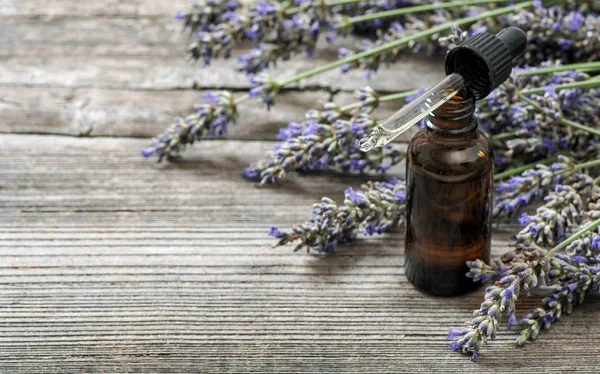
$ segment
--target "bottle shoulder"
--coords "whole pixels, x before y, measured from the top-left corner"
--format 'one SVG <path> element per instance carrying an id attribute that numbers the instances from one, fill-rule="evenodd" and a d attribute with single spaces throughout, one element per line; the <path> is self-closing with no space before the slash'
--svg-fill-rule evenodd
<path id="1" fill-rule="evenodd" d="M 427 129 L 421 129 L 410 141 L 407 152 L 407 167 L 435 179 L 450 181 L 462 181 L 475 178 L 492 170 L 494 157 L 491 142 L 484 134 L 477 130 L 458 136 L 444 136 Z"/>

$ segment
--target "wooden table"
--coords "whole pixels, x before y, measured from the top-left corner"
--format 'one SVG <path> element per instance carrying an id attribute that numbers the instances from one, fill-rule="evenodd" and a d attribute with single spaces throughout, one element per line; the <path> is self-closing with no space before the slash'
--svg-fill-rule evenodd
<path id="1" fill-rule="evenodd" d="M 461 298 L 435 298 L 418 293 L 404 278 L 402 233 L 361 239 L 324 258 L 293 252 L 291 247 L 271 248 L 273 240 L 265 235 L 271 225 L 286 227 L 309 217 L 310 205 L 326 195 L 340 201 L 344 189 L 370 179 L 336 173 L 293 175 L 282 185 L 262 189 L 242 179 L 239 170 L 273 147 L 276 130 L 290 120 L 299 120 L 317 99 L 349 102 L 361 72 L 343 76 L 334 71 L 283 92 L 269 114 L 255 105 L 243 105 L 241 118 L 227 140 L 205 141 L 188 151 L 183 160 L 167 165 L 140 158 L 140 150 L 149 144 L 148 138 L 162 131 L 174 115 L 187 113 L 208 88 L 248 89 L 247 78 L 234 70 L 235 60 L 219 61 L 218 68 L 203 69 L 190 66 L 183 59 L 186 40 L 170 17 L 177 4 L 160 0 L 96 1 L 0 0 L 0 285 L 0 373 L 57 372 L 418 372 L 495 372 L 600 371 L 599 348 L 598 299 L 594 299 L 542 335 L 538 341 L 518 350 L 511 344 L 516 335 L 504 332 L 485 349 L 476 364 L 446 348 L 446 329 L 460 326 L 480 303 L 483 290 Z M 378 74 L 369 84 L 385 93 L 432 84 L 441 76 L 439 61 L 410 59 Z M 327 46 L 320 46 L 317 60 L 299 58 L 282 63 L 275 77 L 285 77 L 333 58 Z M 514 225 L 494 234 L 494 255 L 505 253 Z M 539 297 L 522 301 L 521 313 L 539 302 Z"/>

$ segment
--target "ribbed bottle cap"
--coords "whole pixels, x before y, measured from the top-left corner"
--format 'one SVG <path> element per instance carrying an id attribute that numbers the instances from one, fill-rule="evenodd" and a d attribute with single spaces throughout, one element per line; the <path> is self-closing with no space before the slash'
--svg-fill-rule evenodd
<path id="1" fill-rule="evenodd" d="M 445 69 L 447 74 L 458 73 L 462 75 L 472 89 L 477 100 L 483 99 L 492 91 L 505 81 L 511 74 L 513 64 L 512 60 L 522 54 L 525 50 L 527 39 L 525 34 L 521 29 L 514 27 L 507 27 L 497 34 L 483 33 L 475 35 L 448 52 L 445 61 Z"/>

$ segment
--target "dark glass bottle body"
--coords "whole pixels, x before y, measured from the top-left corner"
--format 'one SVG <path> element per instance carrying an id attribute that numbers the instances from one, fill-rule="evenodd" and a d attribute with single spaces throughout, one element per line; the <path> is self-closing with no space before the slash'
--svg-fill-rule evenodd
<path id="1" fill-rule="evenodd" d="M 465 276 L 468 270 L 464 262 L 479 259 L 489 262 L 491 238 L 491 217 L 493 182 L 493 153 L 490 141 L 477 130 L 477 121 L 473 115 L 475 100 L 470 90 L 463 90 L 432 113 L 427 119 L 425 128 L 415 135 L 408 146 L 407 157 L 407 216 L 405 241 L 406 273 L 408 280 L 419 289 L 429 294 L 449 296 L 464 294 L 475 289 L 480 285 Z"/>

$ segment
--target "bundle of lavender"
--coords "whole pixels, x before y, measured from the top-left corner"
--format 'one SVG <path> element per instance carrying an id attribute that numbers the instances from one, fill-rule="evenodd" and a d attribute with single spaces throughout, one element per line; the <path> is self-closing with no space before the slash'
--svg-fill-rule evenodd
<path id="1" fill-rule="evenodd" d="M 404 2 L 382 2 L 380 6 L 383 12 L 374 12 L 363 7 L 373 7 L 372 2 L 345 0 L 321 4 L 307 0 L 297 6 L 287 2 L 282 3 L 259 1 L 252 6 L 247 16 L 236 2 L 215 1 L 199 5 L 177 14 L 187 28 L 197 33 L 197 39 L 190 49 L 192 56 L 208 64 L 213 57 L 221 54 L 230 55 L 235 41 L 243 39 L 262 40 L 276 36 L 271 46 L 260 46 L 248 56 L 241 56 L 242 69 L 249 72 L 253 88 L 245 95 L 235 97 L 229 92 L 218 93 L 221 98 L 218 102 L 210 96 L 211 103 L 197 106 L 197 112 L 176 120 L 166 131 L 155 139 L 153 146 L 143 152 L 144 156 L 157 155 L 160 160 L 179 154 L 186 145 L 201 139 L 222 136 L 227 133 L 227 126 L 235 121 L 240 105 L 252 98 L 260 98 L 268 108 L 275 104 L 275 97 L 281 88 L 339 67 L 344 71 L 361 66 L 369 72 L 375 71 L 382 62 L 395 62 L 403 49 L 421 50 L 420 45 L 431 45 L 443 50 L 452 45 L 454 39 L 441 36 L 455 26 L 470 26 L 467 34 L 480 32 L 488 28 L 492 31 L 505 25 L 517 24 L 527 30 L 530 45 L 535 45 L 535 51 L 544 51 L 543 56 L 530 51 L 525 62 L 533 63 L 547 59 L 568 61 L 596 59 L 600 44 L 599 21 L 589 3 L 580 4 L 570 1 L 548 2 L 547 7 L 540 1 L 528 1 L 489 9 L 481 6 L 505 1 L 474 0 L 431 5 L 421 5 L 399 8 Z M 308 45 L 307 50 L 312 51 L 322 23 L 338 23 L 322 20 L 337 18 L 330 14 L 348 15 L 359 11 L 365 13 L 357 22 L 373 22 L 388 17 L 406 17 L 392 24 L 387 31 L 378 32 L 376 42 L 363 43 L 365 49 L 357 52 L 341 50 L 343 58 L 284 79 L 275 79 L 264 73 L 255 74 L 282 56 L 289 55 L 289 45 Z M 413 17 L 423 14 L 432 18 L 425 21 Z M 338 29 L 348 30 L 347 19 Z M 352 3 L 361 10 L 353 10 Z M 306 32 L 297 32 L 295 28 L 300 28 Z M 300 19 L 311 19 L 302 24 Z"/>
<path id="2" fill-rule="evenodd" d="M 500 169 L 529 163 L 549 157 L 559 152 L 581 159 L 592 157 L 598 153 L 597 137 L 600 131 L 586 124 L 596 124 L 600 107 L 599 93 L 600 80 L 590 77 L 585 71 L 600 70 L 600 62 L 591 62 L 571 65 L 547 64 L 539 68 L 523 70 L 493 93 L 487 101 L 480 103 L 478 108 L 481 125 L 494 139 L 496 151 L 496 163 Z M 369 153 L 359 152 L 356 142 L 365 134 L 369 133 L 378 122 L 378 107 L 380 103 L 399 100 L 412 101 L 422 90 L 380 95 L 368 86 L 355 91 L 357 102 L 344 106 L 331 102 L 323 104 L 321 110 L 308 110 L 302 123 L 293 122 L 279 132 L 278 138 L 282 140 L 265 158 L 250 165 L 243 173 L 247 178 L 260 181 L 261 185 L 278 182 L 286 178 L 290 172 L 332 168 L 358 172 L 373 171 L 384 172 L 403 159 L 403 153 L 396 143 Z M 211 103 L 197 106 L 197 112 L 184 118 L 178 118 L 168 130 L 154 140 L 154 144 L 142 153 L 147 157 L 156 153 L 159 160 L 176 156 L 188 145 L 205 138 L 218 136 L 226 132 L 228 125 L 234 122 L 238 112 L 236 101 L 226 90 L 207 95 Z"/>
<path id="3" fill-rule="evenodd" d="M 292 55 L 303 52 L 312 57 L 320 34 L 326 31 L 328 41 L 356 30 L 370 32 L 370 38 L 363 41 L 356 50 L 342 49 L 338 51 L 341 57 L 363 52 L 434 29 L 442 28 L 435 33 L 428 34 L 425 39 L 415 39 L 406 44 L 368 56 L 343 66 L 344 71 L 361 66 L 369 72 L 376 71 L 381 63 L 394 63 L 403 52 L 424 53 L 446 52 L 447 41 L 440 38 L 440 32 L 450 23 L 471 24 L 466 33 L 470 35 L 484 31 L 496 33 L 500 29 L 509 26 L 517 26 L 527 32 L 531 47 L 522 59 L 522 63 L 535 64 L 550 59 L 558 59 L 567 62 L 598 58 L 600 22 L 594 12 L 598 10 L 595 2 L 557 1 L 525 1 L 515 5 L 509 0 L 472 0 L 432 3 L 419 0 L 406 1 L 388 0 L 374 2 L 361 0 L 320 1 L 306 0 L 291 2 L 282 2 L 263 0 L 256 1 L 246 8 L 240 6 L 238 2 L 225 0 L 210 0 L 177 12 L 175 16 L 191 34 L 194 40 L 188 49 L 191 58 L 208 66 L 213 58 L 221 56 L 229 57 L 235 44 L 243 40 L 250 40 L 257 46 L 249 53 L 238 56 L 240 69 L 249 73 L 257 73 L 281 60 L 289 59 Z M 509 12 L 503 12 L 483 18 L 470 20 L 492 7 L 501 8 L 510 8 Z"/>
<path id="4" fill-rule="evenodd" d="M 569 314 L 574 306 L 582 303 L 587 293 L 600 293 L 600 187 L 596 186 L 600 178 L 594 179 L 585 171 L 600 165 L 600 160 L 579 163 L 560 155 L 557 161 L 548 166 L 543 164 L 523 170 L 518 168 L 496 175 L 495 180 L 510 178 L 499 184 L 496 190 L 494 216 L 499 218 L 519 211 L 536 199 L 544 201 L 534 214 L 520 213 L 519 222 L 525 227 L 514 236 L 515 249 L 489 265 L 479 260 L 468 263 L 470 270 L 467 276 L 478 282 L 495 282 L 485 292 L 484 300 L 471 321 L 462 329 L 451 329 L 448 335 L 450 349 L 467 353 L 475 360 L 483 344 L 497 336 L 501 314 L 508 315 L 508 330 L 517 325 L 520 332 L 515 344 L 522 345 L 528 340 L 536 338 L 542 328 L 548 328 L 565 313 Z M 339 205 L 326 196 L 313 207 L 312 216 L 308 221 L 294 225 L 289 231 L 272 227 L 268 234 L 278 240 L 276 246 L 295 243 L 295 250 L 306 248 L 308 252 L 326 253 L 334 251 L 342 244 L 355 240 L 360 232 L 366 235 L 380 234 L 401 226 L 404 221 L 406 192 L 404 180 L 394 179 L 388 182 L 370 182 L 357 191 L 350 188 L 345 191 L 343 204 Z M 528 296 L 532 288 L 540 288 L 549 293 L 540 306 L 524 316 L 517 322 L 515 302 L 523 289 Z M 569 234 L 582 223 L 585 227 L 573 234 Z"/>
<path id="5" fill-rule="evenodd" d="M 567 184 L 556 186 L 546 199 L 546 203 L 532 216 L 526 216 L 521 220 L 527 226 L 515 236 L 515 250 L 505 254 L 491 266 L 479 261 L 469 262 L 470 271 L 467 275 L 480 282 L 494 281 L 485 291 L 484 299 L 472 320 L 466 323 L 467 327 L 460 329 L 450 329 L 447 339 L 451 341 L 449 347 L 453 350 L 470 354 L 472 361 L 476 359 L 483 344 L 496 337 L 502 314 L 508 317 L 507 330 L 515 328 L 521 333 L 515 343 L 520 346 L 537 338 L 542 329 L 549 329 L 564 313 L 570 314 L 575 306 L 583 303 L 587 294 L 600 292 L 600 218 L 599 204 L 600 188 L 589 183 L 583 183 L 573 187 Z M 517 321 L 515 303 L 523 289 L 528 296 L 533 288 L 540 288 L 548 293 L 543 297 L 540 306 L 531 310 Z M 581 222 L 584 217 L 586 226 L 550 250 L 549 245 L 557 238 L 563 237 L 566 230 Z M 588 204 L 582 203 L 587 198 Z"/>

